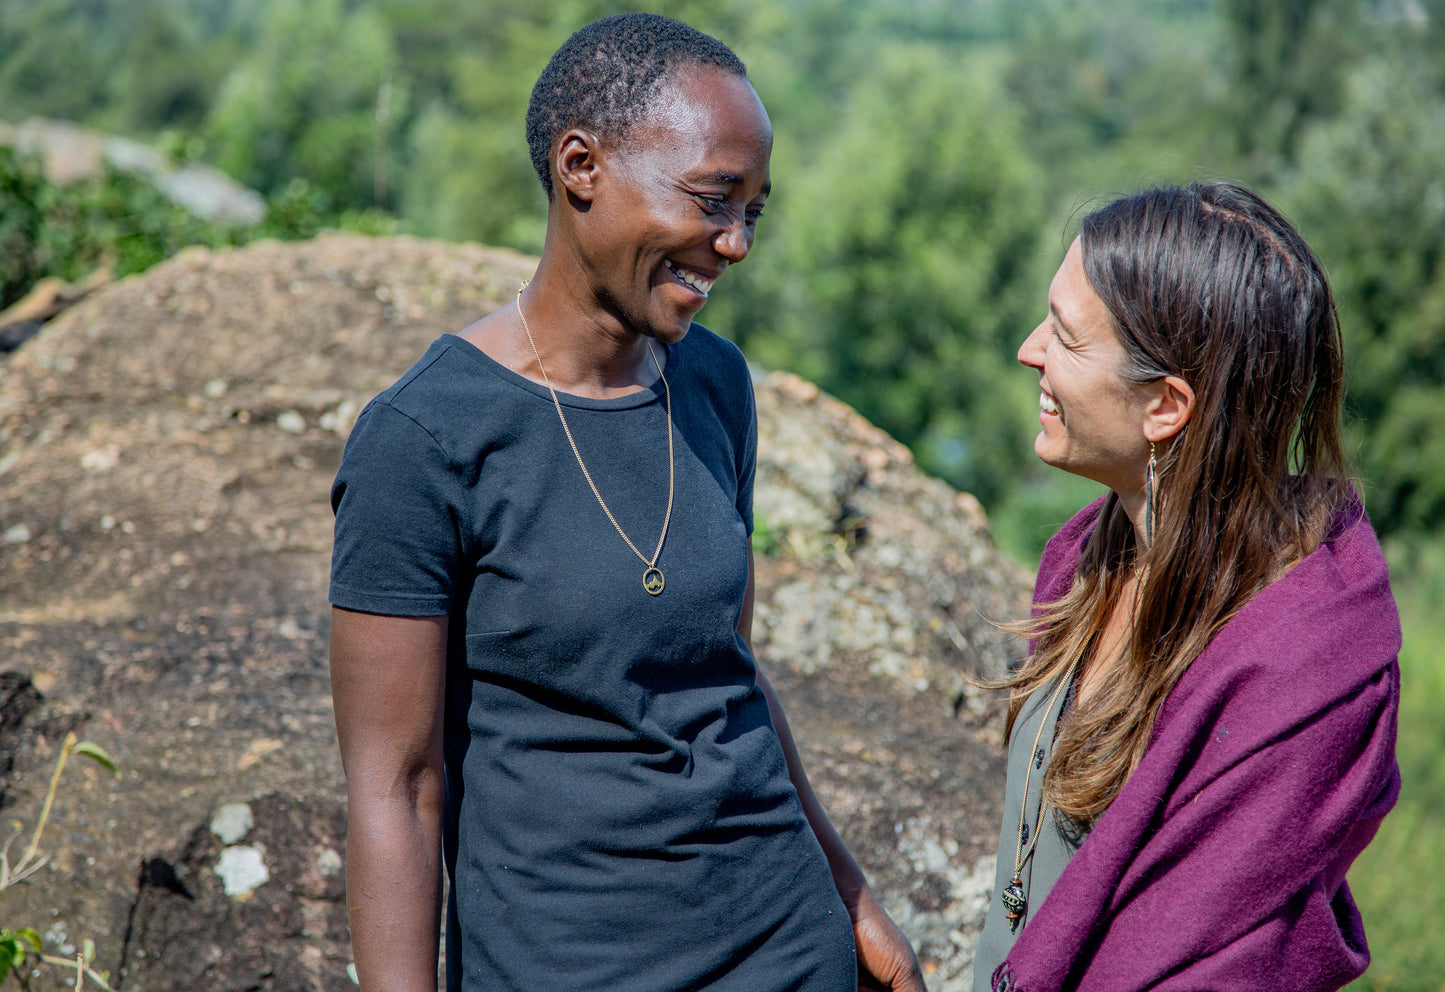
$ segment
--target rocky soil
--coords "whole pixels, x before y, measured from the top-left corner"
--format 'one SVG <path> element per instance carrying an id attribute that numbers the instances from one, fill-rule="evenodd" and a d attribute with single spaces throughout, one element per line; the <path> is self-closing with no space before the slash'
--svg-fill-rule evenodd
<path id="1" fill-rule="evenodd" d="M 34 926 L 53 955 L 73 955 L 88 937 L 119 990 L 343 990 L 351 987 L 343 889 L 345 814 L 326 669 L 329 484 L 358 407 L 407 368 L 428 342 L 506 301 L 533 263 L 513 253 L 411 240 L 329 236 L 309 243 L 259 243 L 237 252 L 188 251 L 153 271 L 101 289 L 50 322 L 0 365 L 0 798 L 7 819 L 34 825 L 59 745 L 68 729 L 105 747 L 122 765 L 118 782 L 96 764 L 72 759 L 41 846 L 53 858 L 32 880 L 0 893 L 0 927 Z M 968 686 L 963 674 L 1000 669 L 1021 649 L 991 623 L 1023 615 L 1029 576 L 995 552 L 978 502 L 917 471 L 905 448 L 799 378 L 772 373 L 757 380 L 761 438 L 757 512 L 762 525 L 756 645 L 788 709 L 816 785 L 888 905 L 915 941 L 935 992 L 967 989 L 973 943 L 989 890 L 1002 774 L 998 702 Z M 31 988 L 55 987 L 45 974 Z"/>

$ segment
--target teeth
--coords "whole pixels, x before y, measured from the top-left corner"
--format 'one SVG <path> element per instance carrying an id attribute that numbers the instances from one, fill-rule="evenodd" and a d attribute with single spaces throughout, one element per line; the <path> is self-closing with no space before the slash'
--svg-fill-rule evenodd
<path id="1" fill-rule="evenodd" d="M 1055 415 L 1059 414 L 1059 408 L 1056 402 L 1046 393 L 1041 392 L 1040 399 L 1040 406 L 1043 412 Z"/>
<path id="2" fill-rule="evenodd" d="M 665 261 L 666 268 L 680 280 L 706 297 L 714 284 L 714 280 L 710 280 L 688 270 L 682 268 L 669 261 Z"/>

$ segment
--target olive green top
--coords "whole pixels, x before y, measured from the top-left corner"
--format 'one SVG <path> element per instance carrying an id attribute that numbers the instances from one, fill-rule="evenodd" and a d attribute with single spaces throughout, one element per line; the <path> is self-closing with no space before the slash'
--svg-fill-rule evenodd
<path id="1" fill-rule="evenodd" d="M 973 992 L 989 992 L 992 971 L 1004 960 L 1017 937 L 1065 869 L 1081 839 L 1062 828 L 1052 809 L 1043 822 L 1039 822 L 1042 782 L 1053 743 L 1057 721 L 1072 692 L 1067 688 L 1054 697 L 1057 679 L 1032 693 L 1020 712 L 1009 741 L 1004 802 L 995 883 L 973 968 Z M 1022 848 L 1027 854 L 1034 830 L 1042 831 L 1032 850 L 1017 873 L 1028 901 L 1017 931 L 1012 931 L 999 897 L 1014 877 L 1015 860 L 1019 849 L 1021 804 L 1024 808 L 1024 828 Z M 1026 775 L 1028 795 L 1024 798 Z"/>

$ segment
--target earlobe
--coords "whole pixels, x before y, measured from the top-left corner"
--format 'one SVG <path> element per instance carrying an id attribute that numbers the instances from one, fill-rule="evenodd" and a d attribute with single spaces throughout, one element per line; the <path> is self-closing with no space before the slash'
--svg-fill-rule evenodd
<path id="1" fill-rule="evenodd" d="M 1170 375 L 1155 382 L 1156 391 L 1147 408 L 1144 432 L 1146 440 L 1155 443 L 1169 439 L 1179 432 L 1188 422 L 1192 416 L 1196 396 L 1191 386 L 1181 378 Z"/>
<path id="2" fill-rule="evenodd" d="M 572 196 L 584 201 L 590 201 L 595 194 L 595 188 L 599 166 L 599 143 L 595 134 L 579 129 L 574 129 L 565 133 L 559 141 L 554 159 L 554 166 L 558 183 Z"/>

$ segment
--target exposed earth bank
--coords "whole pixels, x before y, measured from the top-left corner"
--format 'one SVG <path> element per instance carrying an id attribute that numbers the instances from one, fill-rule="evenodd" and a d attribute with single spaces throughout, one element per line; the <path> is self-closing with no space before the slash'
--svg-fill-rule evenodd
<path id="1" fill-rule="evenodd" d="M 343 890 L 345 809 L 329 699 L 325 589 L 332 527 L 326 493 L 359 406 L 408 367 L 436 335 L 459 329 L 511 297 L 533 260 L 476 246 L 336 235 L 304 243 L 262 242 L 236 252 L 188 251 L 154 270 L 101 289 L 53 320 L 0 365 L 0 799 L 7 817 L 34 826 L 60 743 L 69 729 L 107 749 L 122 766 L 119 781 L 79 757 L 68 766 L 41 846 L 53 859 L 29 881 L 0 893 L 0 927 L 35 927 L 52 955 L 73 956 L 89 937 L 117 989 L 344 990 L 352 987 Z M 756 646 L 786 705 L 818 790 L 886 903 L 916 943 L 935 992 L 967 989 L 973 944 L 990 887 L 1001 775 L 999 703 L 967 686 L 962 673 L 1001 669 L 1021 648 L 991 623 L 1024 615 L 1029 575 L 995 552 L 978 502 L 917 471 L 906 449 L 803 380 L 773 373 L 759 378 L 760 462 L 756 501 L 761 524 Z"/>

